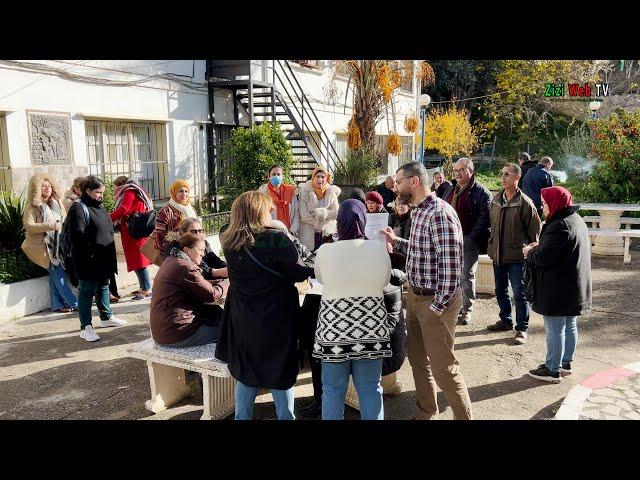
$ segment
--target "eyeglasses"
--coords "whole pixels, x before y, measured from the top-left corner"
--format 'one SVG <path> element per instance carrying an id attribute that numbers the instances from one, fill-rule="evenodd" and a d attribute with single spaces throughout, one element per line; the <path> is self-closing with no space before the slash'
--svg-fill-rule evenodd
<path id="1" fill-rule="evenodd" d="M 203 233 L 203 229 L 192 229 L 188 231 L 190 231 L 190 232 L 195 234 L 199 234 Z"/>
<path id="2" fill-rule="evenodd" d="M 500 178 L 505 177 L 514 176 L 518 174 L 511 172 L 500 172 L 499 175 Z"/>
<path id="3" fill-rule="evenodd" d="M 468 169 L 465 167 L 466 168 L 458 169 L 453 169 L 453 173 L 456 174 L 464 172 L 464 171 Z"/>
<path id="4" fill-rule="evenodd" d="M 407 177 L 402 177 L 398 179 L 394 180 L 395 185 L 399 185 L 401 181 L 408 178 L 412 178 L 414 176 L 411 176 Z"/>

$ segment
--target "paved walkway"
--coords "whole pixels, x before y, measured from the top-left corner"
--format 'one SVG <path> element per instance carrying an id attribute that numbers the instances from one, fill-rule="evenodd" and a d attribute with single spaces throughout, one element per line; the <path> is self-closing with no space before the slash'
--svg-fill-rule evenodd
<path id="1" fill-rule="evenodd" d="M 555 417 L 560 420 L 640 420 L 640 361 L 620 367 L 601 371 L 586 378 L 578 385 L 571 389 Z"/>

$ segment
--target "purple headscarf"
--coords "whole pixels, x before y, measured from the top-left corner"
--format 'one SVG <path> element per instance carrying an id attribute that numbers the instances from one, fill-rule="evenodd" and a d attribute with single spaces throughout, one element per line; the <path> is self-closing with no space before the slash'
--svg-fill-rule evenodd
<path id="1" fill-rule="evenodd" d="M 366 212 L 364 204 L 361 201 L 353 199 L 347 199 L 340 204 L 337 216 L 337 229 L 339 240 L 365 239 Z"/>

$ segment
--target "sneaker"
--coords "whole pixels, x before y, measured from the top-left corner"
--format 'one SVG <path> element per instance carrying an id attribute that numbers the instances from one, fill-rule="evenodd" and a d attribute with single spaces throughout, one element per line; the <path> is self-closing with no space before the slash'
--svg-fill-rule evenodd
<path id="1" fill-rule="evenodd" d="M 126 320 L 119 319 L 114 316 L 112 316 L 112 317 L 105 321 L 100 321 L 97 326 L 100 327 L 116 327 L 121 326 L 127 324 Z"/>
<path id="2" fill-rule="evenodd" d="M 133 300 L 135 301 L 144 299 L 148 299 L 152 298 L 152 293 L 149 291 L 145 292 L 140 292 L 133 296 L 132 299 Z"/>
<path id="3" fill-rule="evenodd" d="M 560 373 L 558 372 L 554 373 L 548 370 L 547 366 L 542 366 L 538 368 L 530 371 L 529 370 L 528 375 L 537 379 L 553 383 L 560 383 L 561 381 Z"/>
<path id="4" fill-rule="evenodd" d="M 572 373 L 572 370 L 571 363 L 565 363 L 564 365 L 563 363 L 560 369 L 560 372 L 568 375 Z"/>
<path id="5" fill-rule="evenodd" d="M 460 325 L 467 325 L 472 322 L 471 321 L 471 312 L 469 311 L 464 311 L 466 312 L 461 312 L 459 316 L 458 315 L 458 320 L 457 324 Z"/>
<path id="6" fill-rule="evenodd" d="M 79 336 L 89 342 L 93 342 L 99 340 L 100 338 L 95 332 L 92 326 L 91 325 L 87 325 L 84 329 L 82 329 Z"/>
<path id="7" fill-rule="evenodd" d="M 500 320 L 493 324 L 488 326 L 487 329 L 491 331 L 509 331 L 513 330 L 513 329 L 512 325 L 506 323 L 502 320 Z"/>
<path id="8" fill-rule="evenodd" d="M 527 332 L 521 331 L 517 331 L 514 340 L 516 344 L 522 345 L 526 343 L 528 337 Z"/>

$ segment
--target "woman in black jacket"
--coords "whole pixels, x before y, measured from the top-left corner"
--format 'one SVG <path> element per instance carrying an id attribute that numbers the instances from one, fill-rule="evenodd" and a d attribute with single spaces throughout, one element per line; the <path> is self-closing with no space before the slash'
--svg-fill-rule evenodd
<path id="1" fill-rule="evenodd" d="M 298 253 L 293 243 L 282 230 L 270 227 L 272 203 L 269 197 L 254 190 L 241 194 L 232 204 L 230 225 L 220 237 L 227 265 L 230 283 L 225 303 L 220 335 L 216 350 L 216 357 L 228 363 L 229 372 L 236 380 L 236 420 L 252 420 L 255 400 L 260 388 L 270 388 L 279 420 L 294 420 L 294 387 L 298 372 L 297 352 L 300 317 L 299 295 L 295 283 L 304 281 L 313 273 L 313 269 L 298 263 Z"/>
<path id="2" fill-rule="evenodd" d="M 527 296 L 533 310 L 543 316 L 547 335 L 547 353 L 546 362 L 528 373 L 531 377 L 558 384 L 561 380 L 560 372 L 569 374 L 578 339 L 577 324 L 577 316 L 589 313 L 591 308 L 592 292 L 590 241 L 586 224 L 576 212 L 579 207 L 573 206 L 570 192 L 561 186 L 541 189 L 543 211 L 546 216 L 546 221 L 542 229 L 539 242 L 523 247 L 523 251 L 527 264 Z"/>
<path id="3" fill-rule="evenodd" d="M 92 327 L 91 309 L 94 296 L 100 317 L 99 327 L 123 326 L 127 321 L 114 317 L 110 307 L 109 292 L 109 280 L 112 274 L 117 272 L 116 250 L 114 241 L 113 224 L 103 205 L 104 183 L 97 177 L 91 175 L 86 178 L 80 202 L 73 203 L 68 214 L 69 230 L 72 249 L 71 254 L 74 271 L 79 281 L 78 294 L 78 308 L 81 327 L 80 337 L 90 342 L 100 339 Z"/>

